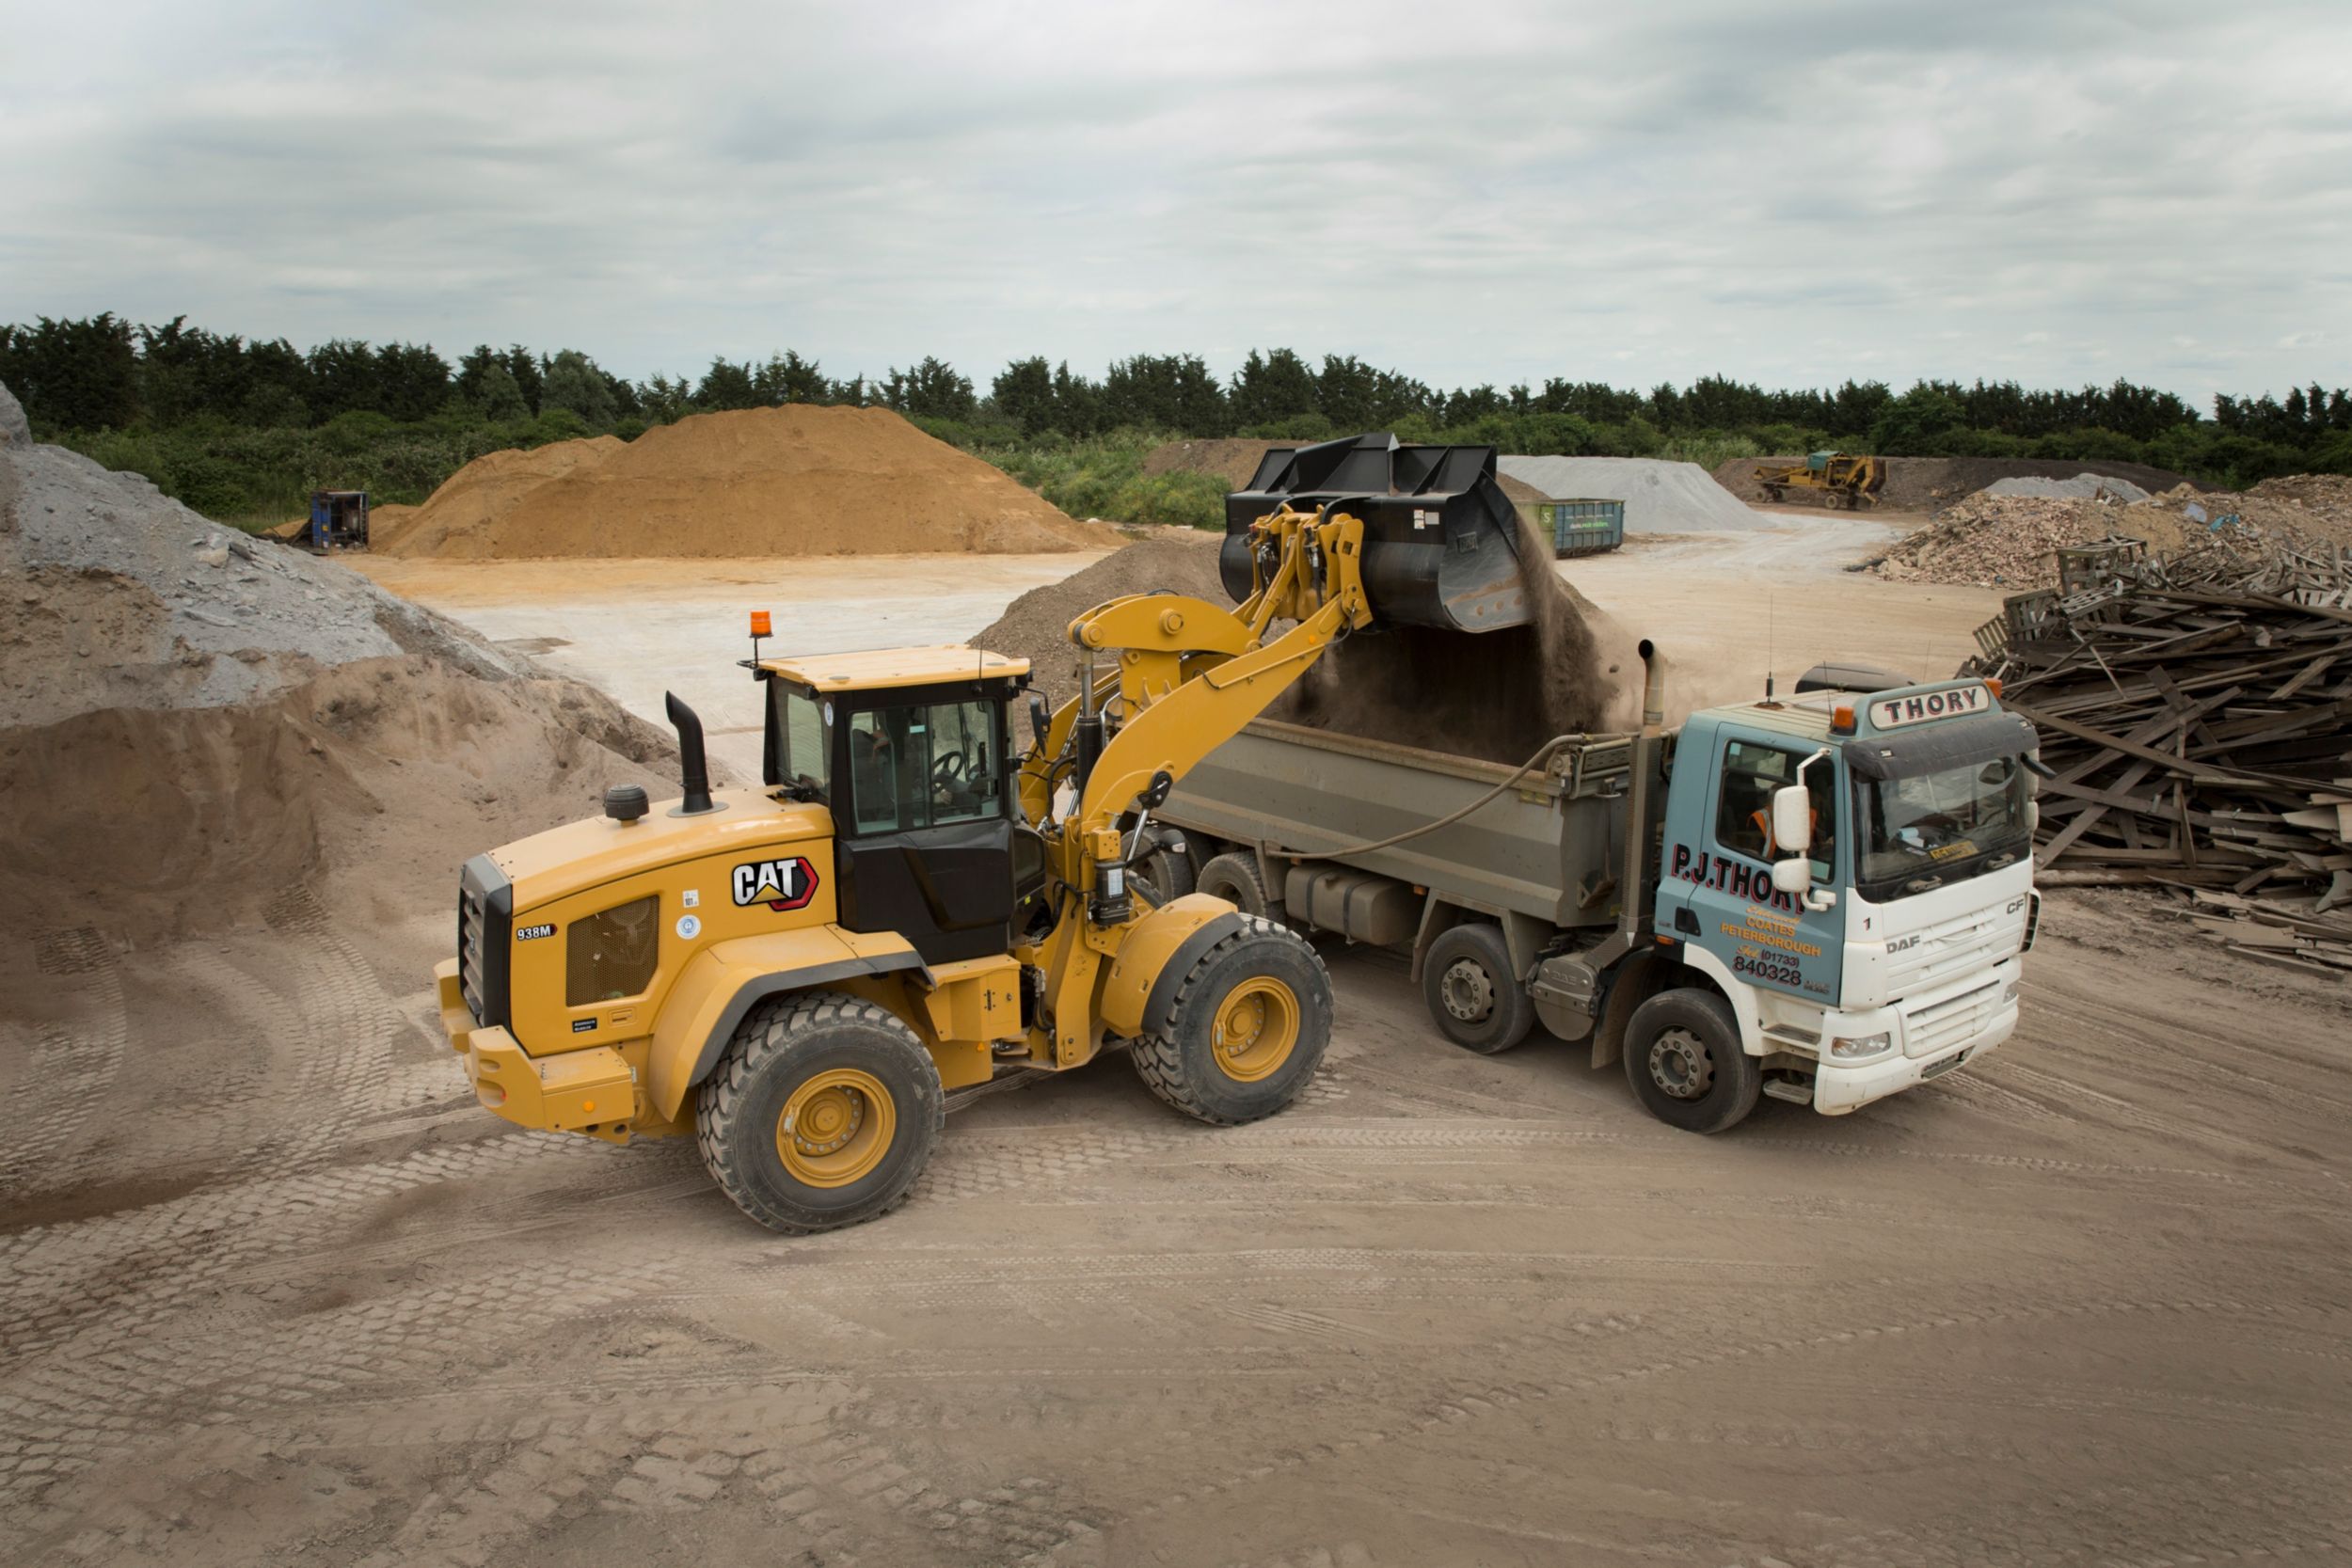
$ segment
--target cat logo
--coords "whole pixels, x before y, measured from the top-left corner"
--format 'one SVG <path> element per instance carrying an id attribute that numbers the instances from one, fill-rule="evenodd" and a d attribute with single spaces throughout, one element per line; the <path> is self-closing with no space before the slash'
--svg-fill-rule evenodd
<path id="1" fill-rule="evenodd" d="M 807 906 L 817 890 L 818 879 L 811 863 L 804 856 L 740 863 L 732 868 L 732 892 L 734 903 L 740 908 L 765 902 L 772 911 L 787 911 Z"/>

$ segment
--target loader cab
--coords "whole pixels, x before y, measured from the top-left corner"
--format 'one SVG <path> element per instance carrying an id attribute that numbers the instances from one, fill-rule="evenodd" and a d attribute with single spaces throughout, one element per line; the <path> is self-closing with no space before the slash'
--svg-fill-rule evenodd
<path id="1" fill-rule="evenodd" d="M 834 820 L 836 900 L 840 926 L 857 931 L 898 933 L 932 965 L 1008 952 L 1014 900 L 1014 834 L 1020 817 L 1008 708 L 1028 684 L 1027 662 L 961 647 L 933 647 L 766 660 L 755 667 L 768 689 L 762 776 L 781 798 L 824 803 Z"/>

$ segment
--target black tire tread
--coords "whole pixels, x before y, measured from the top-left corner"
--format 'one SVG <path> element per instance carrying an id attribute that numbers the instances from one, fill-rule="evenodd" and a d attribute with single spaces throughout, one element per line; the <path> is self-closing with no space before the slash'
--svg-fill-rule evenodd
<path id="1" fill-rule="evenodd" d="M 1243 928 L 1214 943 L 1195 963 L 1180 984 L 1170 1008 L 1168 1028 L 1164 1034 L 1140 1036 L 1131 1043 L 1130 1053 L 1139 1076 L 1156 1097 L 1191 1118 L 1215 1126 L 1239 1126 L 1277 1113 L 1279 1106 L 1248 1117 L 1232 1117 L 1216 1112 L 1195 1094 L 1183 1073 L 1176 1036 L 1200 978 L 1222 957 L 1247 941 L 1270 937 L 1293 943 L 1327 980 L 1327 968 L 1312 945 L 1285 927 L 1263 917 L 1243 913 Z"/>
<path id="2" fill-rule="evenodd" d="M 1227 896 L 1208 884 L 1229 880 L 1235 888 L 1254 893 L 1257 907 L 1252 910 L 1243 898 L 1230 898 L 1244 915 L 1256 918 L 1272 913 L 1272 905 L 1255 855 L 1245 851 L 1230 851 L 1213 858 L 1201 866 L 1195 882 L 1195 889 Z"/>
<path id="3" fill-rule="evenodd" d="M 838 991 L 819 990 L 784 994 L 758 1004 L 739 1027 L 709 1078 L 700 1086 L 695 1132 L 697 1147 L 708 1174 L 729 1199 L 762 1225 L 786 1234 L 813 1234 L 881 1217 L 905 1204 L 914 1181 L 868 1213 L 850 1220 L 816 1226 L 778 1211 L 762 1199 L 732 1155 L 729 1134 L 745 1095 L 762 1068 L 811 1029 L 843 1022 L 862 1024 L 899 1036 L 929 1062 L 929 1053 L 909 1026 L 881 1005 Z M 934 1097 L 930 1109 L 933 1134 L 945 1129 L 945 1093 Z"/>

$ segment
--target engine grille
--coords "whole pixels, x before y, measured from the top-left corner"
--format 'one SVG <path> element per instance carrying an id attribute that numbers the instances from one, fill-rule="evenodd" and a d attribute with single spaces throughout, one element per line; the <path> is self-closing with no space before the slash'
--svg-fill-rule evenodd
<path id="1" fill-rule="evenodd" d="M 508 1024 L 508 973 L 512 941 L 512 884 L 486 856 L 479 856 L 467 863 L 461 876 L 456 935 L 461 988 L 465 1001 L 477 1022 L 485 1026 Z"/>
<path id="2" fill-rule="evenodd" d="M 1904 1010 L 1904 1054 L 1910 1058 L 1927 1057 L 1967 1039 L 1990 1026 L 2001 1006 L 2001 983 L 1996 980 L 1977 989 L 1924 1007 Z"/>

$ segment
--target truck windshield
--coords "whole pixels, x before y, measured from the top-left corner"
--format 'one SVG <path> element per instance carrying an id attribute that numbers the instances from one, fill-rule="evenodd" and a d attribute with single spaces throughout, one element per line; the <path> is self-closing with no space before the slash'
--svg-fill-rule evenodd
<path id="1" fill-rule="evenodd" d="M 1880 902 L 1941 886 L 2012 863 L 2028 847 L 2026 773 L 2016 757 L 2000 757 L 1898 780 L 1855 780 L 1860 830 L 1856 881 L 1862 896 Z"/>

